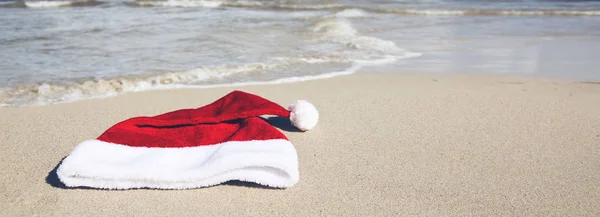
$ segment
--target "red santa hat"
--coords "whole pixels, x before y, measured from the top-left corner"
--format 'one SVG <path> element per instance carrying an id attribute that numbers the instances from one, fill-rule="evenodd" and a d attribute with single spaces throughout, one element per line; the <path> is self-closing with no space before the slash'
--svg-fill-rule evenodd
<path id="1" fill-rule="evenodd" d="M 234 91 L 210 104 L 199 108 L 179 110 L 151 117 L 134 117 L 116 124 L 107 130 L 96 139 L 85 141 L 77 145 L 58 167 L 57 176 L 67 187 L 86 187 L 108 189 L 152 188 L 161 189 L 185 189 L 211 186 L 232 180 L 248 181 L 271 187 L 286 188 L 295 185 L 299 179 L 297 156 L 294 146 L 281 132 L 259 117 L 263 115 L 274 115 L 289 118 L 292 124 L 303 131 L 311 130 L 318 122 L 318 112 L 314 106 L 307 101 L 299 100 L 287 109 L 275 103 L 255 95 L 239 91 Z"/>

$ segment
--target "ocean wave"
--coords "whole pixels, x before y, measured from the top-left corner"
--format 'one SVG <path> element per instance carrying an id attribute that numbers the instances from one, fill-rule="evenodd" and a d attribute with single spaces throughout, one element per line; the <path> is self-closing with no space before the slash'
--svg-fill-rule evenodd
<path id="1" fill-rule="evenodd" d="M 276 8 L 283 9 L 304 10 L 314 10 L 333 9 L 337 9 L 344 8 L 347 6 L 343 4 L 332 3 L 330 4 L 313 4 L 315 5 L 307 4 L 278 4 L 270 5 L 271 7 Z"/>
<path id="2" fill-rule="evenodd" d="M 350 18 L 354 18 L 367 17 L 369 16 L 367 12 L 361 9 L 357 9 L 353 8 L 351 9 L 347 9 L 340 11 L 335 14 L 335 16 L 339 17 Z"/>
<path id="3" fill-rule="evenodd" d="M 292 10 L 313 10 L 336 9 L 346 7 L 342 4 L 292 4 L 275 2 L 253 1 L 248 1 L 204 0 L 139 0 L 128 3 L 127 5 L 137 7 L 203 7 L 207 8 L 230 7 L 253 8 Z"/>
<path id="4" fill-rule="evenodd" d="M 337 76 L 352 74 L 364 66 L 385 64 L 402 59 L 416 57 L 415 53 L 406 53 L 402 55 L 388 55 L 382 58 L 374 59 L 350 59 L 342 55 L 332 55 L 269 58 L 274 61 L 267 63 L 254 63 L 237 65 L 205 67 L 186 71 L 171 72 L 158 75 L 137 75 L 123 76 L 105 79 L 82 79 L 61 84 L 51 83 L 30 84 L 0 88 L 0 106 L 9 107 L 35 106 L 71 102 L 86 99 L 102 98 L 114 96 L 126 93 L 154 90 L 186 88 L 208 88 L 238 86 L 288 83 L 330 78 Z M 227 82 L 228 78 L 235 76 L 244 77 L 252 73 L 264 73 L 284 67 L 297 67 L 301 64 L 328 64 L 331 63 L 339 63 L 350 64 L 345 70 L 299 76 L 291 76 L 267 80 L 261 80 L 242 81 L 234 78 L 232 82 Z"/>
<path id="5" fill-rule="evenodd" d="M 265 63 L 253 63 L 238 65 L 214 66 L 198 68 L 193 70 L 170 72 L 158 75 L 137 75 L 125 76 L 103 79 L 82 79 L 65 83 L 49 83 L 29 84 L 0 88 L 0 106 L 26 106 L 51 104 L 63 102 L 69 102 L 84 99 L 113 96 L 124 93 L 158 89 L 169 89 L 183 87 L 226 85 L 221 83 L 229 77 L 234 76 L 243 76 L 249 73 L 261 73 L 283 67 L 301 64 L 340 63 L 347 63 L 351 61 L 342 57 L 332 55 L 328 56 L 283 58 L 272 58 L 272 60 Z"/>
<path id="6" fill-rule="evenodd" d="M 413 15 L 436 16 L 600 16 L 600 10 L 483 10 L 485 9 L 477 10 L 474 9 L 464 10 L 430 9 L 386 9 L 378 8 L 380 9 L 365 8 L 364 10 L 371 12 L 404 15 Z"/>
<path id="7" fill-rule="evenodd" d="M 7 8 L 51 8 L 72 7 L 81 7 L 94 6 L 99 5 L 105 3 L 101 1 L 92 0 L 86 1 L 81 1 L 23 1 L 15 2 L 7 4 L 0 5 L 0 7 Z"/>
<path id="8" fill-rule="evenodd" d="M 302 48 L 302 53 L 292 57 L 277 57 L 267 58 L 261 62 L 235 65 L 211 66 L 184 71 L 177 71 L 154 75 L 135 75 L 106 78 L 91 78 L 57 82 L 50 82 L 4 87 L 0 87 L 0 106 L 33 106 L 75 101 L 84 99 L 108 97 L 126 93 L 162 89 L 170 89 L 186 87 L 209 87 L 296 82 L 300 81 L 326 78 L 353 73 L 364 66 L 386 64 L 402 59 L 420 56 L 420 53 L 409 52 L 398 47 L 394 42 L 370 36 L 360 34 L 353 26 L 349 19 L 369 15 L 364 11 L 348 9 L 318 18 L 307 24 L 305 33 L 312 35 L 315 41 L 309 41 Z M 307 70 L 297 73 L 288 73 L 299 69 Z M 313 65 L 317 72 L 309 70 Z M 322 69 L 327 69 L 332 71 L 323 73 Z M 347 69 L 338 71 L 339 67 Z"/>
<path id="9" fill-rule="evenodd" d="M 214 8 L 219 7 L 223 5 L 223 2 L 219 1 L 214 1 L 194 0 L 168 0 L 164 1 L 139 1 L 131 2 L 131 4 L 135 6 L 148 7 L 201 7 Z"/>
<path id="10" fill-rule="evenodd" d="M 398 47 L 393 41 L 384 40 L 376 37 L 367 36 L 358 34 L 358 31 L 353 27 L 351 22 L 346 17 L 324 17 L 315 22 L 309 29 L 314 33 L 320 34 L 320 38 L 332 41 L 345 46 L 349 48 L 358 50 L 376 52 L 382 55 L 403 55 L 407 53 L 407 51 Z"/>
<path id="11" fill-rule="evenodd" d="M 408 53 L 403 56 L 389 56 L 385 58 L 376 60 L 350 60 L 343 57 L 309 57 L 287 58 L 274 58 L 282 61 L 271 64 L 258 63 L 233 66 L 226 66 L 208 67 L 179 72 L 172 72 L 161 75 L 151 76 L 125 76 L 108 79 L 90 79 L 77 82 L 73 81 L 69 84 L 52 84 L 48 83 L 21 85 L 14 87 L 6 87 L 0 88 L 0 106 L 9 107 L 36 106 L 72 102 L 84 99 L 91 99 L 111 97 L 126 93 L 156 90 L 187 88 L 207 88 L 278 84 L 330 78 L 337 76 L 353 74 L 364 66 L 384 64 L 406 58 L 416 57 L 414 54 Z M 242 81 L 222 83 L 218 81 L 229 76 L 256 71 L 264 70 L 301 63 L 312 64 L 326 63 L 339 62 L 349 63 L 350 67 L 340 71 L 335 71 L 313 75 L 293 76 L 261 81 Z M 207 81 L 202 85 L 200 81 Z"/>
<path id="12" fill-rule="evenodd" d="M 410 16 L 600 16 L 600 10 L 581 10 L 531 9 L 516 9 L 512 10 L 498 9 L 453 9 L 431 8 L 416 9 L 412 8 L 378 8 L 358 6 L 354 6 L 338 3 L 296 3 L 296 4 L 283 1 L 266 1 L 256 0 L 252 1 L 240 0 L 136 0 L 125 2 L 122 4 L 133 7 L 193 7 L 216 8 L 227 7 L 250 8 L 255 8 L 277 10 L 320 10 L 337 11 L 336 16 L 349 18 L 370 16 L 369 13 L 380 14 L 392 14 Z M 73 1 L 50 0 L 46 1 L 19 1 L 8 3 L 0 4 L 0 8 L 17 8 L 21 7 L 36 8 L 54 8 L 65 7 L 94 6 L 105 3 L 103 1 L 93 0 L 89 0 Z"/>
<path id="13" fill-rule="evenodd" d="M 127 5 L 135 7 L 201 7 L 208 8 L 231 7 L 252 8 L 257 7 L 262 7 L 265 5 L 261 2 L 255 1 L 230 1 L 208 0 L 139 0 L 131 2 L 127 3 Z"/>
<path id="14" fill-rule="evenodd" d="M 69 1 L 25 1 L 24 3 L 26 7 L 33 8 L 42 8 L 61 7 L 69 6 L 73 3 Z"/>

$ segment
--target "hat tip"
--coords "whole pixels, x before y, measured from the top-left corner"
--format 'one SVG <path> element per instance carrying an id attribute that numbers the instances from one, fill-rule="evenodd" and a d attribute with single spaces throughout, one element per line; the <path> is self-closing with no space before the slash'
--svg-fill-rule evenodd
<path id="1" fill-rule="evenodd" d="M 289 109 L 290 111 L 290 120 L 293 125 L 297 128 L 302 131 L 307 131 L 313 129 L 317 125 L 319 118 L 319 114 L 315 106 L 309 102 L 305 100 L 297 100 L 297 103 L 290 105 Z"/>

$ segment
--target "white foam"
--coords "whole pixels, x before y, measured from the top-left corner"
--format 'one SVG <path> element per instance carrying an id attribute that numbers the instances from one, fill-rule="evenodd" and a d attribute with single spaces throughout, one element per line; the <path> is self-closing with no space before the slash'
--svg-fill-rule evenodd
<path id="1" fill-rule="evenodd" d="M 204 88 L 231 87 L 255 85 L 260 85 L 281 84 L 331 78 L 333 77 L 352 74 L 365 66 L 387 64 L 404 58 L 408 58 L 418 56 L 418 53 L 407 53 L 402 56 L 384 56 L 378 59 L 366 60 L 358 60 L 350 61 L 351 66 L 345 70 L 315 75 L 289 77 L 265 81 L 233 82 L 235 83 L 203 85 L 185 84 L 187 82 L 222 78 L 239 73 L 272 68 L 297 63 L 304 63 L 315 64 L 333 62 L 345 62 L 349 61 L 341 58 L 326 58 L 328 57 L 314 58 L 299 57 L 293 58 L 271 58 L 280 60 L 282 61 L 274 64 L 255 63 L 236 66 L 229 66 L 209 67 L 180 72 L 174 72 L 146 78 L 117 78 L 109 80 L 86 81 L 82 84 L 76 84 L 67 86 L 63 85 L 52 85 L 44 83 L 36 87 L 30 91 L 16 91 L 20 93 L 37 93 L 33 96 L 31 95 L 23 96 L 25 95 L 12 96 L 5 94 L 10 91 L 5 89 L 0 90 L 0 96 L 5 99 L 9 98 L 0 104 L 0 106 L 34 106 L 72 102 L 84 99 L 93 99 L 111 97 L 126 93 L 154 90 L 189 88 Z"/>
<path id="2" fill-rule="evenodd" d="M 223 1 L 223 6 L 238 7 L 258 7 L 263 5 L 263 3 L 262 2 L 254 1 L 225 1 L 224 3 Z"/>
<path id="3" fill-rule="evenodd" d="M 219 7 L 224 3 L 220 1 L 215 1 L 195 0 L 168 0 L 164 1 L 138 1 L 134 3 L 141 6 L 170 7 L 196 7 L 215 8 Z"/>
<path id="4" fill-rule="evenodd" d="M 338 4 L 332 3 L 334 4 L 318 4 L 314 5 L 306 4 L 299 4 L 295 5 L 285 4 L 281 4 L 275 5 L 275 7 L 287 9 L 291 9 L 308 10 L 317 10 L 326 9 L 341 8 L 346 6 L 342 4 Z"/>
<path id="5" fill-rule="evenodd" d="M 334 77 L 353 74 L 365 66 L 369 66 L 387 64 L 394 62 L 400 59 L 403 59 L 421 56 L 421 53 L 413 53 L 411 52 L 401 56 L 386 56 L 380 59 L 370 60 L 359 60 L 353 61 L 352 66 L 344 70 L 326 73 L 315 75 L 303 76 L 289 77 L 277 79 L 269 81 L 259 81 L 241 82 L 226 84 L 204 85 L 181 85 L 170 87 L 173 88 L 206 88 L 229 87 L 249 86 L 254 85 L 269 85 L 302 82 L 306 81 L 332 78 Z"/>
<path id="6" fill-rule="evenodd" d="M 356 63 L 361 65 L 362 66 L 370 66 L 381 65 L 390 64 L 402 59 L 412 58 L 422 56 L 422 53 L 414 52 L 407 52 L 402 55 L 389 55 L 383 56 L 377 59 L 369 60 L 357 60 L 355 61 Z"/>
<path id="7" fill-rule="evenodd" d="M 385 40 L 378 38 L 369 36 L 359 35 L 357 30 L 353 27 L 351 22 L 347 19 L 343 17 L 324 17 L 315 23 L 312 28 L 312 31 L 318 33 L 322 34 L 323 38 L 337 42 L 351 48 L 360 50 L 380 52 L 384 54 L 401 55 L 405 53 L 406 51 L 400 48 L 392 41 Z"/>
<path id="8" fill-rule="evenodd" d="M 353 36 L 357 34 L 357 30 L 352 27 L 351 23 L 347 19 L 339 18 L 323 18 L 316 22 L 313 26 L 312 31 L 323 34 L 325 37 L 340 36 Z"/>
<path id="9" fill-rule="evenodd" d="M 213 0 L 142 0 L 140 1 L 135 1 L 134 4 L 141 6 L 166 7 L 205 7 L 209 8 L 226 7 L 266 7 L 287 9 L 298 10 L 317 10 L 339 8 L 346 7 L 342 4 L 291 4 L 281 3 L 276 1 L 272 2 L 250 1 L 241 0 L 243 1 Z"/>
<path id="10" fill-rule="evenodd" d="M 337 17 L 354 18 L 367 17 L 368 15 L 368 13 L 363 10 L 359 9 L 345 9 L 345 10 L 338 12 L 335 14 Z"/>
<path id="11" fill-rule="evenodd" d="M 269 81 L 260 81 L 240 82 L 225 84 L 203 85 L 180 85 L 175 88 L 207 88 L 230 87 L 248 86 L 259 85 L 269 85 L 290 83 L 301 82 L 305 81 L 323 79 L 330 78 L 343 75 L 349 75 L 354 73 L 362 67 L 360 64 L 353 64 L 352 67 L 345 70 L 327 73 L 317 75 L 303 76 L 289 77 L 277 79 Z"/>
<path id="12" fill-rule="evenodd" d="M 27 6 L 25 7 L 34 8 L 47 8 L 60 7 L 69 6 L 73 3 L 70 1 L 26 1 L 23 3 Z"/>
<path id="13" fill-rule="evenodd" d="M 596 10 L 583 11 L 579 10 L 458 10 L 436 9 L 374 9 L 373 11 L 377 12 L 386 13 L 392 13 L 405 15 L 414 15 L 437 16 L 451 16 L 474 15 L 487 15 L 522 16 L 542 16 L 546 15 L 567 16 L 600 16 L 600 11 Z"/>
<path id="14" fill-rule="evenodd" d="M 11 88 L 4 88 L 0 89 L 0 106 L 27 106 L 51 104 L 76 101 L 81 99 L 100 98 L 118 95 L 123 93 L 136 92 L 159 89 L 170 89 L 182 87 L 195 86 L 187 84 L 205 81 L 216 81 L 236 74 L 273 69 L 279 67 L 297 64 L 311 64 L 324 63 L 330 61 L 337 61 L 337 59 L 319 58 L 320 57 L 310 58 L 299 57 L 297 58 L 281 58 L 277 61 L 266 63 L 251 63 L 239 65 L 204 67 L 185 71 L 175 72 L 171 72 L 159 75 L 146 77 L 142 76 L 134 76 L 120 77 L 107 80 L 102 79 L 98 80 L 90 80 L 80 83 L 64 84 L 60 85 L 44 83 L 37 85 L 28 85 Z"/>

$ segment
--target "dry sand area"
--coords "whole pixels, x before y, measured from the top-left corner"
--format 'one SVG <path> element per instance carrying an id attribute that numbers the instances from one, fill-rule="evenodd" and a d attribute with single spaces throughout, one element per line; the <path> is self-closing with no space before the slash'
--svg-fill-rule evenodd
<path id="1" fill-rule="evenodd" d="M 288 84 L 202 89 L 184 89 L 133 93 L 110 98 L 89 100 L 45 106 L 20 108 L 0 108 L 0 170 L 3 176 L 0 182 L 0 216 L 286 216 L 600 216 L 600 84 L 538 78 L 460 75 L 385 75 L 358 74 L 328 79 Z M 283 124 L 279 126 L 295 146 L 299 154 L 300 182 L 290 189 L 269 189 L 238 182 L 207 188 L 188 190 L 134 190 L 116 191 L 81 189 L 65 189 L 51 172 L 78 142 L 95 138 L 112 125 L 129 117 L 154 115 L 178 109 L 203 106 L 235 89 L 255 93 L 285 106 L 299 99 L 306 99 L 316 105 L 321 114 L 320 123 L 315 129 L 304 133 L 288 131 L 290 127 Z"/>

